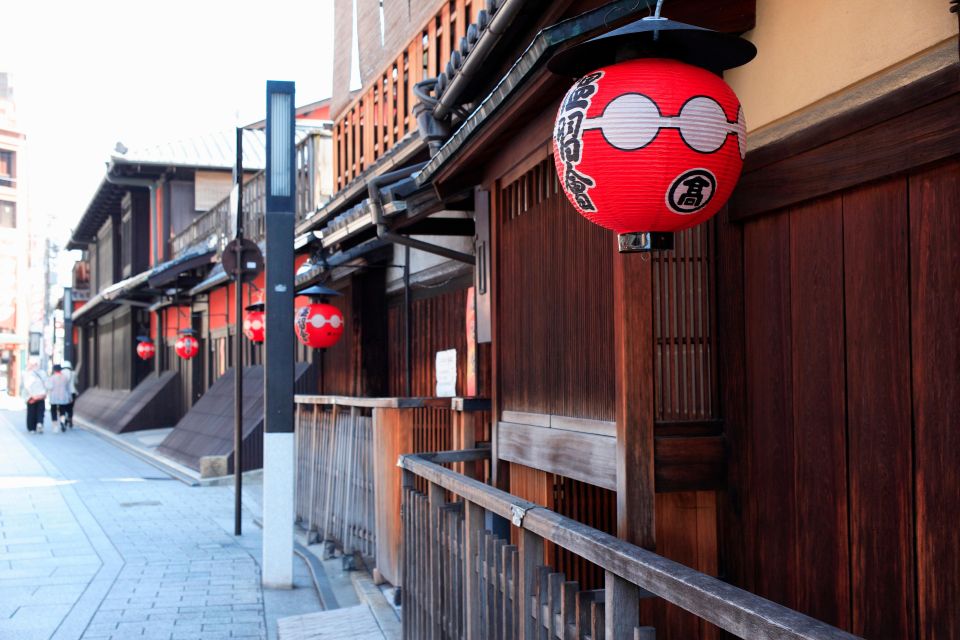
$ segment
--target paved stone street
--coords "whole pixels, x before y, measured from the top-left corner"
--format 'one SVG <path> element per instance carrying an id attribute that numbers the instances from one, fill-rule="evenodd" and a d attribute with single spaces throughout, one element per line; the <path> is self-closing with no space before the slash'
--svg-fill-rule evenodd
<path id="1" fill-rule="evenodd" d="M 259 580 L 260 530 L 245 512 L 243 537 L 233 537 L 233 494 L 231 486 L 190 487 L 169 478 L 153 467 L 82 430 L 28 435 L 22 427 L 23 412 L 0 411 L 0 639 L 121 639 L 212 640 L 224 638 L 276 638 L 276 618 L 318 611 L 321 606 L 304 564 L 296 558 L 297 588 L 290 591 L 262 591 Z"/>

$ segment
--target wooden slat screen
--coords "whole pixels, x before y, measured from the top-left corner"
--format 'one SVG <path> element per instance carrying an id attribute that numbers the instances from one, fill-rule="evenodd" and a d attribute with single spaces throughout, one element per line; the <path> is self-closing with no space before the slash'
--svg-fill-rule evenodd
<path id="1" fill-rule="evenodd" d="M 715 227 L 712 221 L 675 234 L 675 250 L 652 252 L 655 356 L 655 416 L 658 421 L 718 419 L 715 336 L 716 316 L 713 284 L 715 279 L 714 243 Z"/>

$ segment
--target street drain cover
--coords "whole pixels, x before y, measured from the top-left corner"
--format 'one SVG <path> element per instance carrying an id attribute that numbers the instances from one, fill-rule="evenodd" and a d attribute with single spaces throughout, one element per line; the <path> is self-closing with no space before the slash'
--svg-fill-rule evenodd
<path id="1" fill-rule="evenodd" d="M 162 503 L 159 501 L 141 501 L 139 502 L 126 502 L 120 503 L 120 507 L 127 507 L 150 506 L 160 506 Z"/>

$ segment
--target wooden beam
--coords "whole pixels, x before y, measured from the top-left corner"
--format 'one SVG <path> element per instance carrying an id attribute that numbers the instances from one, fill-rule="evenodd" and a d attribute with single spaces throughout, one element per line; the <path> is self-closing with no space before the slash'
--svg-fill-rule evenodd
<path id="1" fill-rule="evenodd" d="M 633 253 L 615 253 L 614 258 L 614 329 L 616 381 L 616 466 L 618 537 L 644 548 L 653 549 L 655 545 L 654 515 L 655 511 L 653 371 L 652 277 L 649 256 Z"/>
<path id="2" fill-rule="evenodd" d="M 592 433 L 500 421 L 497 432 L 497 454 L 502 460 L 565 476 L 611 490 L 617 490 L 617 438 Z M 653 442 L 654 485 L 657 493 L 699 490 L 714 490 L 725 486 L 726 462 L 726 449 L 724 436 L 675 437 L 654 437 Z"/>

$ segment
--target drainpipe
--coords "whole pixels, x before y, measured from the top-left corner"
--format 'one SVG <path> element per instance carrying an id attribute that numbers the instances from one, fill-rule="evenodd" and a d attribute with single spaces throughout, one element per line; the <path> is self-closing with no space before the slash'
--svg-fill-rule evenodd
<path id="1" fill-rule="evenodd" d="M 404 246 L 405 253 L 404 270 L 403 278 L 404 282 L 404 329 L 405 333 L 404 350 L 405 382 L 405 397 L 411 397 L 412 393 L 412 358 L 411 354 L 412 334 L 412 315 L 410 289 L 410 246 Z"/>
<path id="2" fill-rule="evenodd" d="M 368 193 L 374 216 L 378 237 L 383 240 L 468 264 L 475 265 L 475 256 L 442 246 L 421 241 L 399 234 L 389 230 L 384 220 L 382 201 L 381 187 L 401 179 L 406 178 L 423 168 L 427 163 L 419 163 L 396 171 L 383 174 L 368 180 Z"/>
<path id="3" fill-rule="evenodd" d="M 489 73 L 489 69 L 484 69 L 486 58 L 490 52 L 502 38 L 518 14 L 523 5 L 523 0 L 501 0 L 501 5 L 494 15 L 485 31 L 478 40 L 476 46 L 466 57 L 463 64 L 439 99 L 438 104 L 434 107 L 433 114 L 436 119 L 441 120 L 446 119 L 455 108 L 457 100 L 470 79 L 478 74 Z"/>

